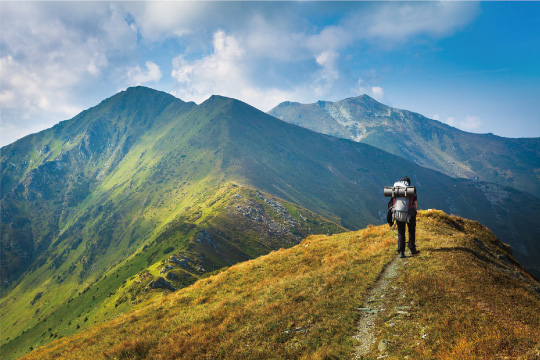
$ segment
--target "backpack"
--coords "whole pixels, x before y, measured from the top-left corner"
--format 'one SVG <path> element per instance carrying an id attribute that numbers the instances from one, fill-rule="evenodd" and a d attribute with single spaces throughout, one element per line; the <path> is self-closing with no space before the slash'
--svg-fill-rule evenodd
<path id="1" fill-rule="evenodd" d="M 409 222 L 411 216 L 409 211 L 412 205 L 411 200 L 411 196 L 415 195 L 415 187 L 409 187 L 407 183 L 403 181 L 398 182 L 394 183 L 393 190 L 393 194 L 396 195 L 393 199 L 392 216 L 393 220 L 401 222 Z M 406 195 L 404 196 L 398 196 L 400 195 Z"/>

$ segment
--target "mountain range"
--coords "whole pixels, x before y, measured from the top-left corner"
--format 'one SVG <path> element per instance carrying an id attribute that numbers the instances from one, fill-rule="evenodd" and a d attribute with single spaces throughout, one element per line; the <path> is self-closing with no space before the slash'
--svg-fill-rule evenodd
<path id="1" fill-rule="evenodd" d="M 0 165 L 1 177 L 1 239 L 0 250 L 2 286 L 0 304 L 2 334 L 0 351 L 9 358 L 22 355 L 29 349 L 81 330 L 152 302 L 162 289 L 172 290 L 187 286 L 223 268 L 279 249 L 294 246 L 310 234 L 333 234 L 385 222 L 386 200 L 382 194 L 382 188 L 407 175 L 419 189 L 419 208 L 434 208 L 482 222 L 512 248 L 515 258 L 533 274 L 539 275 L 540 232 L 532 215 L 540 211 L 536 197 L 508 186 L 447 176 L 366 144 L 319 133 L 282 121 L 235 99 L 213 96 L 199 105 L 187 103 L 168 94 L 143 87 L 134 87 L 122 92 L 52 128 L 19 140 L 1 149 Z"/>
<path id="2" fill-rule="evenodd" d="M 444 173 L 452 177 L 467 178 L 473 180 L 490 182 L 512 187 L 532 194 L 540 199 L 540 138 L 505 138 L 489 134 L 477 134 L 465 132 L 440 122 L 410 111 L 393 108 L 380 103 L 365 94 L 359 97 L 346 99 L 337 102 L 321 101 L 311 104 L 302 104 L 294 102 L 282 102 L 268 113 L 282 120 L 319 132 L 371 145 L 421 165 Z"/>

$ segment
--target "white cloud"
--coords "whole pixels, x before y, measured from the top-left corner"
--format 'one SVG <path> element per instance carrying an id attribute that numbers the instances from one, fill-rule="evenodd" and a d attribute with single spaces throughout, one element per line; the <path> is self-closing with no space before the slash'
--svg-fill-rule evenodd
<path id="1" fill-rule="evenodd" d="M 352 89 L 352 93 L 353 92 L 360 95 L 364 94 L 368 95 L 372 97 L 378 101 L 380 101 L 384 100 L 384 90 L 382 87 L 378 86 L 369 86 L 367 82 L 366 81 L 362 79 L 358 79 L 356 88 Z"/>
<path id="2" fill-rule="evenodd" d="M 319 99 L 336 100 L 351 95 L 351 90 L 369 94 L 380 101 L 385 95 L 379 79 L 370 79 L 356 85 L 357 78 L 344 67 L 347 62 L 346 53 L 359 42 L 372 41 L 382 44 L 407 41 L 419 35 L 439 37 L 454 33 L 474 17 L 479 7 L 477 3 L 375 3 L 353 2 L 347 4 L 348 10 L 340 12 L 331 25 L 317 23 L 322 16 L 336 9 L 331 3 L 255 2 L 222 3 L 216 2 L 1 2 L 2 10 L 1 33 L 0 103 L 3 122 L 10 122 L 29 129 L 39 123 L 43 129 L 65 118 L 126 86 L 146 83 L 167 84 L 169 74 L 178 86 L 174 93 L 185 100 L 202 101 L 212 94 L 220 94 L 241 99 L 263 109 L 268 109 L 285 100 L 311 102 Z M 162 74 L 165 55 L 170 53 L 173 71 Z M 143 60 L 139 59 L 140 54 L 150 55 Z"/>
<path id="3" fill-rule="evenodd" d="M 321 67 L 316 76 L 315 86 L 313 89 L 314 93 L 319 96 L 324 96 L 333 86 L 336 80 L 338 80 L 340 76 L 339 72 L 337 68 L 337 61 L 339 57 L 338 53 L 334 51 L 325 51 L 315 57 L 316 63 Z"/>
<path id="4" fill-rule="evenodd" d="M 236 94 L 248 85 L 247 75 L 242 63 L 245 52 L 236 38 L 230 35 L 226 35 L 223 31 L 218 31 L 214 34 L 213 45 L 213 52 L 208 56 L 192 61 L 187 60 L 181 55 L 173 59 L 173 69 L 171 76 L 181 84 L 180 89 L 176 93 L 185 96 L 190 100 L 201 101 L 214 94 L 228 95 L 229 90 Z"/>
<path id="5" fill-rule="evenodd" d="M 336 62 L 339 57 L 338 53 L 334 51 L 325 51 L 319 55 L 315 58 L 316 62 L 322 67 L 321 76 L 324 80 L 329 81 L 335 80 L 339 77 L 339 73 L 336 69 Z"/>
<path id="6" fill-rule="evenodd" d="M 142 2 L 126 2 L 120 4 L 126 13 L 131 14 L 134 18 L 144 41 L 150 42 L 161 41 L 168 38 L 177 37 L 192 33 L 194 27 L 204 22 L 209 12 L 209 3 L 205 2 L 188 1 L 146 1 Z"/>
<path id="7" fill-rule="evenodd" d="M 159 66 L 151 61 L 147 61 L 145 65 L 146 67 L 146 71 L 142 69 L 139 65 L 132 67 L 127 70 L 127 74 L 128 82 L 133 85 L 139 85 L 144 84 L 150 82 L 157 82 L 162 78 L 162 74 Z"/>
<path id="8" fill-rule="evenodd" d="M 357 81 L 356 87 L 352 89 L 353 92 L 358 94 L 360 95 L 367 94 L 369 91 L 367 87 L 366 87 L 367 85 L 365 81 L 361 78 L 360 77 Z"/>
<path id="9" fill-rule="evenodd" d="M 0 94 L 0 107 L 4 109 L 23 109 L 18 115 L 23 119 L 29 119 L 36 113 L 53 109 L 57 113 L 71 113 L 78 108 L 71 105 L 67 100 L 65 90 L 60 88 L 62 84 L 71 84 L 76 80 L 70 72 L 61 73 L 58 65 L 52 64 L 44 64 L 43 69 L 32 69 L 19 62 L 15 61 L 11 55 L 0 58 L 1 89 Z M 48 75 L 53 76 L 49 79 Z M 3 117 L 3 121 L 7 120 Z"/>
<path id="10" fill-rule="evenodd" d="M 213 52 L 200 59 L 189 61 L 182 54 L 173 60 L 173 70 L 171 75 L 179 84 L 174 94 L 184 100 L 193 100 L 200 103 L 215 94 L 239 99 L 264 110 L 268 110 L 279 103 L 294 96 L 294 90 L 281 90 L 277 88 L 257 86 L 251 79 L 250 72 L 253 65 L 239 39 L 222 31 L 218 31 L 214 34 L 213 43 Z"/>
<path id="11" fill-rule="evenodd" d="M 482 122 L 478 116 L 467 115 L 464 119 L 460 120 L 457 120 L 453 117 L 447 117 L 447 118 L 444 122 L 449 125 L 465 131 L 471 131 L 479 128 L 482 124 Z M 435 120 L 439 120 L 437 119 L 434 118 Z"/>
<path id="12" fill-rule="evenodd" d="M 425 34 L 436 37 L 441 37 L 449 35 L 464 27 L 467 24 L 479 13 L 479 7 L 478 3 L 458 2 L 441 1 L 437 2 L 399 3 L 394 2 L 386 3 L 371 14 L 366 22 L 365 37 L 394 41 L 404 41 L 418 35 Z"/>
<path id="13" fill-rule="evenodd" d="M 60 3 L 2 2 L 2 20 L 0 24 L 2 54 L 0 60 L 0 104 L 4 129 L 17 133 L 47 128 L 61 120 L 71 117 L 84 108 L 94 104 L 88 102 L 88 93 L 96 81 L 101 83 L 101 78 L 111 72 L 109 68 L 118 58 L 122 61 L 136 49 L 137 31 L 125 21 L 123 13 L 119 12 L 116 6 L 105 3 Z"/>
<path id="14" fill-rule="evenodd" d="M 106 67 L 108 65 L 108 61 L 104 54 L 101 54 L 96 52 L 92 58 L 91 58 L 89 63 L 86 69 L 91 74 L 95 76 L 96 76 L 100 75 L 101 71 L 101 69 Z"/>
<path id="15" fill-rule="evenodd" d="M 306 46 L 313 51 L 322 51 L 326 49 L 339 50 L 345 48 L 363 36 L 363 32 L 355 22 L 349 22 L 342 25 L 333 25 L 325 27 L 317 34 L 306 36 Z"/>
<path id="16" fill-rule="evenodd" d="M 306 46 L 314 51 L 321 51 L 325 49 L 337 50 L 344 49 L 359 41 L 369 41 L 377 44 L 383 48 L 388 48 L 399 42 L 404 43 L 422 35 L 439 38 L 453 34 L 469 23 L 478 15 L 480 7 L 477 3 L 467 2 L 446 2 L 414 2 L 410 3 L 392 2 L 373 4 L 366 3 L 359 5 L 357 10 L 353 10 L 348 16 L 342 18 L 337 24 L 324 27 L 320 32 L 306 37 Z"/>
<path id="17" fill-rule="evenodd" d="M 173 94 L 185 100 L 193 100 L 200 103 L 215 94 L 236 98 L 246 102 L 262 110 L 267 111 L 281 102 L 287 100 L 302 101 L 314 101 L 314 97 L 326 98 L 333 89 L 333 83 L 341 77 L 337 68 L 338 52 L 326 51 L 312 57 L 311 62 L 316 64 L 310 76 L 305 77 L 303 81 L 293 83 L 287 82 L 269 86 L 266 81 L 258 82 L 257 77 L 274 76 L 272 72 L 266 74 L 267 69 L 262 66 L 260 54 L 255 54 L 249 51 L 250 40 L 237 37 L 220 30 L 214 33 L 212 51 L 201 59 L 189 60 L 184 54 L 174 58 L 171 76 L 177 81 L 178 85 Z"/>
<path id="18" fill-rule="evenodd" d="M 297 62 L 312 58 L 314 53 L 307 47 L 308 35 L 303 29 L 296 27 L 295 22 L 284 20 L 280 20 L 277 26 L 274 18 L 271 20 L 261 13 L 256 13 L 247 22 L 247 29 L 239 30 L 245 40 L 244 43 L 251 55 L 255 57 L 276 60 L 282 62 Z"/>
<path id="19" fill-rule="evenodd" d="M 465 119 L 460 125 L 462 129 L 467 130 L 473 130 L 478 128 L 483 124 L 478 116 L 467 115 Z"/>
<path id="20" fill-rule="evenodd" d="M 373 86 L 371 90 L 373 97 L 377 100 L 382 100 L 384 96 L 384 92 L 383 88 L 378 86 Z"/>
<path id="21" fill-rule="evenodd" d="M 122 4 L 124 10 L 133 16 L 144 41 L 153 41 L 176 37 L 182 37 L 187 40 L 190 48 L 207 46 L 207 34 L 221 29 L 238 38 L 242 38 L 245 48 L 256 56 L 283 61 L 305 60 L 326 51 L 340 51 L 360 40 L 382 40 L 381 44 L 385 46 L 394 41 L 406 41 L 416 36 L 424 34 L 435 37 L 446 36 L 458 30 L 471 21 L 478 13 L 479 5 L 475 3 L 447 2 L 389 3 L 350 3 L 350 9 L 334 24 L 318 27 L 310 22 L 298 4 L 283 2 L 272 3 L 258 2 L 223 3 L 219 2 L 128 2 Z M 334 8 L 331 3 L 311 3 L 308 10 L 323 13 Z"/>

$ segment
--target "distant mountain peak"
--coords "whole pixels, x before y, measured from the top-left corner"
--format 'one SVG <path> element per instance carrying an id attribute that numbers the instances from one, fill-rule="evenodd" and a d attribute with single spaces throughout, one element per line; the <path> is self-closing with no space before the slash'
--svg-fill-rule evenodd
<path id="1" fill-rule="evenodd" d="M 540 193 L 540 183 L 535 171 L 540 167 L 539 139 L 508 139 L 489 134 L 477 134 L 465 132 L 412 111 L 391 107 L 381 103 L 368 95 L 364 94 L 334 102 L 320 100 L 312 104 L 304 104 L 283 102 L 268 113 L 282 120 L 322 133 L 372 145 L 421 165 L 453 176 L 493 182 L 528 192 L 538 197 Z"/>
<path id="2" fill-rule="evenodd" d="M 215 110 L 220 109 L 220 111 L 229 111 L 234 109 L 236 111 L 240 111 L 244 113 L 249 112 L 265 113 L 258 109 L 240 100 L 220 95 L 212 95 L 198 106 L 202 108 L 207 108 Z"/>
<path id="3" fill-rule="evenodd" d="M 117 94 L 121 96 L 152 96 L 156 97 L 157 96 L 162 96 L 166 98 L 172 98 L 183 101 L 169 93 L 162 91 L 139 85 L 140 86 L 129 87 L 125 90 Z"/>
<path id="4" fill-rule="evenodd" d="M 205 105 L 218 103 L 222 104 L 227 103 L 231 103 L 238 100 L 224 96 L 220 95 L 214 95 L 216 94 L 212 95 L 207 99 L 200 104 L 201 105 Z"/>
<path id="5" fill-rule="evenodd" d="M 201 105 L 208 102 L 214 102 L 229 103 L 233 103 L 242 104 L 245 106 L 253 107 L 252 106 L 240 100 L 222 95 L 214 94 L 215 95 L 211 95 L 208 99 L 204 101 Z"/>
<path id="6" fill-rule="evenodd" d="M 359 96 L 355 97 L 348 98 L 332 103 L 337 105 L 344 104 L 353 104 L 360 105 L 363 107 L 372 108 L 376 108 L 382 111 L 386 111 L 389 109 L 397 110 L 399 109 L 394 109 L 380 102 L 366 94 L 364 94 Z"/>
<path id="7" fill-rule="evenodd" d="M 342 100 L 342 101 L 357 100 L 361 100 L 366 101 L 379 103 L 378 101 L 366 94 L 364 94 L 354 97 L 347 98 Z"/>
<path id="8" fill-rule="evenodd" d="M 159 91 L 148 87 L 147 87 L 139 85 L 135 86 L 129 87 L 124 91 L 128 92 L 137 91 L 143 90 L 144 91 Z"/>
<path id="9" fill-rule="evenodd" d="M 346 98 L 342 100 L 336 101 L 318 100 L 317 102 L 309 104 L 297 102 L 288 101 L 284 101 L 279 104 L 276 108 L 283 106 L 288 106 L 292 105 L 296 106 L 301 105 L 314 105 L 318 106 L 322 108 L 336 104 L 345 103 L 358 103 L 375 105 L 379 106 L 388 107 L 388 106 L 383 104 L 366 94 L 365 94 L 353 97 Z"/>

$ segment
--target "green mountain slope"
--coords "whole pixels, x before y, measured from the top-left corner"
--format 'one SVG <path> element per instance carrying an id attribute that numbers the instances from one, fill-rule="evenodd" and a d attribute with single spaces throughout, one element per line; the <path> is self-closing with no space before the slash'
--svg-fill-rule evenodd
<path id="1" fill-rule="evenodd" d="M 269 114 L 288 122 L 302 126 L 315 131 L 368 144 L 402 157 L 423 166 L 440 171 L 450 176 L 490 182 L 513 187 L 540 197 L 540 138 L 529 138 L 515 139 L 464 132 L 437 121 L 429 119 L 419 114 L 386 106 L 365 95 L 335 102 L 320 101 L 314 104 L 305 104 L 285 102 L 272 109 Z"/>
<path id="2" fill-rule="evenodd" d="M 514 249 L 516 258 L 536 274 L 540 274 L 536 258 L 540 253 L 540 230 L 535 227 L 533 215 L 540 205 L 535 197 L 511 188 L 489 183 L 451 178 L 443 174 L 414 164 L 368 145 L 321 134 L 288 124 L 270 116 L 264 116 L 256 109 L 232 99 L 214 97 L 199 107 L 206 107 L 218 100 L 225 105 L 214 115 L 221 120 L 219 133 L 228 135 L 223 154 L 223 167 L 225 174 L 239 181 L 312 210 L 328 218 L 337 216 L 345 227 L 351 229 L 385 221 L 386 202 L 382 194 L 383 186 L 392 184 L 407 173 L 420 190 L 420 207 L 442 209 L 447 212 L 474 219 L 485 224 Z"/>
<path id="3" fill-rule="evenodd" d="M 102 202 L 91 210 L 92 204 L 84 201 L 99 196 L 103 199 L 107 197 L 102 185 L 131 150 L 134 144 L 142 143 L 179 115 L 193 107 L 194 103 L 185 103 L 167 94 L 143 88 L 134 88 L 108 99 L 92 109 L 83 112 L 72 120 L 63 122 L 50 129 L 24 138 L 12 144 L 2 148 L 0 164 L 1 171 L 2 219 L 1 278 L 4 283 L 16 279 L 55 241 L 61 241 L 70 232 L 76 231 L 90 219 L 95 223 L 95 231 L 107 232 L 98 222 L 106 215 L 106 207 L 112 203 Z M 92 215 L 91 211 L 100 212 L 99 216 Z M 92 263 L 91 257 L 87 262 Z"/>
<path id="4" fill-rule="evenodd" d="M 0 300 L 1 352 L 10 356 L 105 320 L 150 301 L 160 290 L 153 287 L 168 286 L 158 277 L 163 277 L 175 288 L 186 286 L 208 273 L 280 248 L 290 247 L 309 234 L 333 233 L 384 222 L 386 205 L 381 189 L 407 174 L 420 189 L 420 208 L 437 208 L 481 221 L 512 247 L 516 258 L 534 274 L 540 274 L 536 259 L 540 256 L 540 231 L 529 214 L 539 213 L 540 206 L 534 197 L 508 187 L 453 178 L 419 166 L 368 145 L 321 134 L 281 121 L 237 100 L 215 96 L 199 105 L 184 102 L 169 95 L 138 86 L 118 94 L 72 119 L 43 132 L 29 136 L 3 148 L 0 163 L 2 173 L 1 224 L 2 296 Z"/>
<path id="5" fill-rule="evenodd" d="M 311 233 L 333 233 L 344 229 L 308 211 L 258 192 L 246 194 L 247 190 L 225 181 L 220 169 L 221 159 L 215 155 L 214 140 L 207 142 L 212 120 L 206 113 L 194 111 L 194 105 L 185 103 L 166 94 L 143 88 L 132 88 L 109 99 L 56 128 L 24 139 L 2 150 L 3 178 L 13 177 L 11 189 L 6 181 L 2 193 L 2 281 L 11 286 L 3 290 L 1 308 L 3 354 L 24 350 L 23 343 L 46 341 L 89 325 L 88 321 L 101 321 L 140 301 L 132 298 L 133 293 L 112 295 L 134 275 L 155 271 L 158 265 L 173 254 L 184 270 L 167 272 L 175 287 L 185 286 L 206 273 L 284 247 L 290 247 Z M 51 148 L 60 140 L 66 143 L 37 164 L 29 158 L 44 148 Z M 113 297 L 114 311 L 98 316 L 98 310 Z M 9 174 L 11 163 L 26 165 L 28 169 Z M 238 198 L 230 201 L 233 190 Z M 47 133 L 54 130 L 58 132 L 56 136 Z"/>
<path id="6" fill-rule="evenodd" d="M 2 300 L 2 336 L 7 340 L 0 350 L 4 358 L 23 355 L 30 348 L 46 344 L 59 337 L 67 336 L 93 325 L 115 317 L 130 310 L 144 305 L 163 292 L 170 292 L 167 286 L 152 288 L 151 282 L 157 283 L 161 282 L 178 289 L 188 285 L 214 271 L 258 256 L 280 248 L 296 245 L 306 236 L 313 233 L 330 234 L 343 231 L 341 227 L 327 221 L 309 211 L 255 190 L 232 185 L 216 188 L 211 196 L 203 197 L 182 215 L 169 222 L 155 238 L 151 238 L 129 256 L 116 258 L 118 262 L 101 271 L 94 270 L 99 276 L 82 279 L 80 274 L 71 278 L 63 269 L 78 270 L 68 253 L 65 257 L 65 264 L 58 267 L 45 266 L 25 276 L 18 287 Z"/>
<path id="7" fill-rule="evenodd" d="M 538 316 L 540 284 L 517 264 L 506 247 L 479 223 L 447 215 L 439 211 L 420 212 L 418 223 L 418 242 L 423 248 L 419 256 L 399 260 L 395 253 L 395 233 L 385 225 L 331 236 L 312 236 L 293 248 L 273 252 L 260 258 L 239 264 L 175 293 L 158 299 L 147 306 L 71 337 L 58 340 L 27 355 L 24 359 L 83 359 L 87 358 L 142 359 L 200 359 L 352 359 L 358 342 L 353 336 L 362 317 L 376 306 L 367 296 L 376 285 L 378 276 L 390 264 L 398 264 L 400 271 L 388 286 L 384 298 L 386 308 L 375 318 L 371 330 L 374 340 L 364 358 L 415 359 L 485 359 L 506 358 L 535 359 L 539 354 L 540 320 Z"/>

